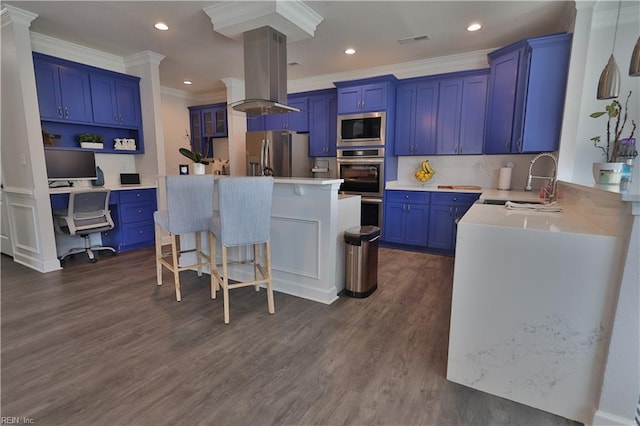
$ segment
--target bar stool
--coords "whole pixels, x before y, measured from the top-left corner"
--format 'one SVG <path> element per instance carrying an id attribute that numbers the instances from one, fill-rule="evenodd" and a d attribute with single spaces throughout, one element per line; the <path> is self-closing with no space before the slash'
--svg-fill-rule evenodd
<path id="1" fill-rule="evenodd" d="M 174 275 L 176 300 L 181 302 L 179 272 L 196 267 L 198 276 L 202 277 L 202 266 L 209 266 L 212 271 L 215 267 L 215 254 L 210 255 L 203 252 L 201 240 L 203 231 L 207 233 L 209 246 L 214 247 L 213 236 L 210 231 L 210 225 L 213 215 L 213 199 L 215 179 L 214 175 L 189 175 L 185 176 L 166 176 L 167 211 L 154 211 L 157 284 L 162 286 L 162 267 L 169 269 Z M 180 250 L 180 235 L 195 233 L 195 249 L 187 250 Z M 195 251 L 196 258 L 195 263 L 188 265 L 179 265 L 179 255 Z M 171 242 L 171 253 L 163 253 L 161 240 L 163 229 L 170 234 Z M 212 274 L 210 284 L 213 299 L 215 297 L 215 282 Z"/>
<path id="2" fill-rule="evenodd" d="M 270 237 L 272 199 L 273 189 L 273 177 L 226 177 L 217 179 L 219 215 L 214 217 L 210 225 L 215 241 L 220 240 L 222 253 L 222 279 L 217 268 L 212 269 L 212 275 L 223 291 L 224 313 L 224 323 L 229 324 L 229 289 L 252 286 L 258 291 L 261 284 L 265 284 L 267 291 L 268 310 L 270 314 L 275 313 L 271 264 Z M 248 246 L 253 246 L 253 258 L 254 280 L 250 281 L 229 283 L 227 249 L 231 247 Z M 211 255 L 215 260 L 215 245 L 211 245 Z M 260 255 L 260 247 L 264 247 L 263 260 Z M 215 293 L 217 286 L 211 290 Z M 264 265 L 259 262 L 264 260 Z"/>

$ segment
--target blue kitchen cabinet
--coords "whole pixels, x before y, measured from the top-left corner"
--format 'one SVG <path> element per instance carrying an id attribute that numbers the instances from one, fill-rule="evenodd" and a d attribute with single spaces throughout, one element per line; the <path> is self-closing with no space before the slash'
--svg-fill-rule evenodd
<path id="1" fill-rule="evenodd" d="M 266 129 L 266 116 L 257 116 L 247 115 L 247 131 L 265 131 Z"/>
<path id="2" fill-rule="evenodd" d="M 429 207 L 429 193 L 420 191 L 386 191 L 383 232 L 383 240 L 389 243 L 426 248 L 428 239 Z"/>
<path id="3" fill-rule="evenodd" d="M 139 84 L 140 79 L 132 76 L 120 76 L 113 73 L 99 73 L 95 72 L 90 74 L 90 82 L 92 97 L 92 105 L 95 123 L 101 124 L 134 127 L 141 127 L 141 108 Z"/>
<path id="4" fill-rule="evenodd" d="M 457 222 L 478 198 L 480 194 L 439 192 L 432 194 L 429 217 L 428 242 L 428 249 L 434 249 L 444 254 L 453 254 L 455 248 L 455 244 L 457 233 Z"/>
<path id="5" fill-rule="evenodd" d="M 390 85 L 395 83 L 396 79 L 392 76 L 382 76 L 369 79 L 345 82 L 335 82 L 338 92 L 338 114 L 348 114 L 355 113 L 384 111 L 388 110 L 389 91 L 395 89 Z"/>
<path id="6" fill-rule="evenodd" d="M 309 114 L 308 97 L 299 97 L 289 96 L 287 103 L 290 106 L 300 109 L 300 112 L 294 112 L 277 114 L 273 114 L 265 116 L 265 126 L 264 130 L 281 130 L 283 129 L 298 132 L 309 132 Z"/>
<path id="7" fill-rule="evenodd" d="M 439 86 L 437 80 L 430 80 L 425 81 L 402 83 L 398 85 L 396 96 L 395 155 L 426 155 L 435 153 L 436 133 L 436 122 Z"/>
<path id="8" fill-rule="evenodd" d="M 308 107 L 309 105 L 309 157 L 336 157 L 337 123 L 337 94 L 335 90 L 330 90 L 321 94 L 316 94 L 309 96 Z"/>
<path id="9" fill-rule="evenodd" d="M 559 146 L 571 45 L 571 34 L 558 34 L 527 39 L 502 48 L 489 54 L 491 69 L 489 88 L 484 154 L 521 153 L 532 153 L 557 150 Z"/>
<path id="10" fill-rule="evenodd" d="M 91 99 L 91 91 L 88 70 L 71 67 L 44 55 L 34 53 L 34 68 L 38 102 L 41 118 L 50 120 L 89 123 L 93 121 L 93 115 Z"/>
<path id="11" fill-rule="evenodd" d="M 118 252 L 122 252 L 134 249 L 153 245 L 155 240 L 153 216 L 153 212 L 157 209 L 156 194 L 156 189 L 142 189 L 134 190 L 112 191 L 110 198 L 110 208 L 112 217 L 116 226 L 111 230 L 102 233 L 102 244 L 114 247 Z"/>
<path id="12" fill-rule="evenodd" d="M 477 75 L 470 75 L 453 78 L 447 78 L 440 81 L 437 123 L 437 144 L 436 153 L 441 155 L 462 154 L 481 154 L 483 146 L 488 75 L 487 71 L 482 71 Z"/>
<path id="13" fill-rule="evenodd" d="M 227 126 L 227 103 L 218 103 L 212 104 L 188 107 L 190 118 L 191 148 L 196 151 L 201 152 L 204 150 L 204 146 L 208 145 L 205 158 L 212 158 L 214 154 L 213 149 L 213 138 L 227 137 L 228 133 Z"/>

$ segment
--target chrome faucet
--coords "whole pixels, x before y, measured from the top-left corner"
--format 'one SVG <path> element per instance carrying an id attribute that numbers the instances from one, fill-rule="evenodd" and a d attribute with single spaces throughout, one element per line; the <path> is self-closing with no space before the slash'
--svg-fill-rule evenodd
<path id="1" fill-rule="evenodd" d="M 528 175 L 527 182 L 525 187 L 525 191 L 532 191 L 531 183 L 532 179 L 550 179 L 551 191 L 548 197 L 550 201 L 554 201 L 556 198 L 557 176 L 558 162 L 555 154 L 551 153 L 540 153 L 535 157 L 531 160 Z M 553 161 L 554 165 L 553 174 L 552 176 L 538 176 L 532 175 L 532 170 L 535 162 L 542 157 L 550 157 Z"/>

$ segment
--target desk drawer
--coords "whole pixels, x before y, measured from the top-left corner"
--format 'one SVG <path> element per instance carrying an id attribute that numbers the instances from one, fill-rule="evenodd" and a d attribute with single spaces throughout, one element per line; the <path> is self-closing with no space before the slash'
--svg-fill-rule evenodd
<path id="1" fill-rule="evenodd" d="M 123 224 L 132 223 L 149 220 L 153 220 L 153 214 L 155 210 L 154 204 L 145 202 L 138 203 L 120 204 L 121 214 L 121 220 Z"/>
<path id="2" fill-rule="evenodd" d="M 145 201 L 149 202 L 155 200 L 155 189 L 143 189 L 139 190 L 119 190 L 119 202 L 121 203 L 140 202 Z"/>
<path id="3" fill-rule="evenodd" d="M 155 235 L 154 234 L 154 225 L 153 221 L 141 222 L 128 224 L 124 224 L 121 231 L 122 245 L 124 246 L 133 245 L 146 242 L 150 242 L 153 243 Z"/>

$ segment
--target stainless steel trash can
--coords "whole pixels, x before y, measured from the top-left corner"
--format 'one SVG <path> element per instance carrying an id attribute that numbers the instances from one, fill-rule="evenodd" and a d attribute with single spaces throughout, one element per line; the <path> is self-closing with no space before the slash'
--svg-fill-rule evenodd
<path id="1" fill-rule="evenodd" d="M 373 226 L 361 226 L 348 229 L 344 234 L 345 241 L 347 245 L 346 256 L 346 265 L 345 269 L 346 277 L 346 281 L 344 293 L 349 296 L 359 298 L 365 298 L 372 294 L 377 288 L 378 241 L 380 237 L 380 228 Z"/>

